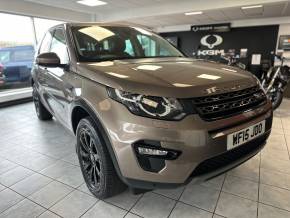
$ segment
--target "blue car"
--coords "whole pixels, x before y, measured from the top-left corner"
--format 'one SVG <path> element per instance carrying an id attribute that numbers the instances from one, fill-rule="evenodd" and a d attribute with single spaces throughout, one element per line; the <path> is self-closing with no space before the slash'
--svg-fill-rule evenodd
<path id="1" fill-rule="evenodd" d="M 31 69 L 34 57 L 34 53 L 35 51 L 33 46 L 16 46 L 14 47 L 0 48 L 0 65 L 2 65 L 2 75 L 2 83 L 0 83 L 0 87 L 1 85 L 24 84 L 28 84 L 31 78 Z"/>

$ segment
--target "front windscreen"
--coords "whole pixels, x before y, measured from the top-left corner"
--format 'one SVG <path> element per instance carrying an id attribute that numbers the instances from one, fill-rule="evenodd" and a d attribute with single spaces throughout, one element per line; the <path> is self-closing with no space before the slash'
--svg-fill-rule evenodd
<path id="1" fill-rule="evenodd" d="M 100 61 L 113 60 L 128 59 L 143 58 L 166 57 L 183 57 L 183 54 L 163 38 L 151 32 L 141 28 L 135 27 L 109 26 L 99 26 L 93 25 L 91 26 L 76 26 L 72 27 L 72 30 L 78 54 L 80 61 Z"/>

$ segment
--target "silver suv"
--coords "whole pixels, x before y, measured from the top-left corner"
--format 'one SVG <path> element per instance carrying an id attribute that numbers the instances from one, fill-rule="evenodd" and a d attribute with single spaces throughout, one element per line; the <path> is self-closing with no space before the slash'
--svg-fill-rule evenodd
<path id="1" fill-rule="evenodd" d="M 68 23 L 51 28 L 45 36 L 40 46 L 32 72 L 33 95 L 37 114 L 40 120 L 48 120 L 54 117 L 75 134 L 77 139 L 76 148 L 82 173 L 90 191 L 99 198 L 105 198 L 116 194 L 128 186 L 136 190 L 147 190 L 174 187 L 184 184 L 191 180 L 200 181 L 209 179 L 239 165 L 253 156 L 262 149 L 271 130 L 272 122 L 272 107 L 256 78 L 248 72 L 216 63 L 188 58 L 160 36 L 144 28 L 114 24 L 82 23 Z"/>

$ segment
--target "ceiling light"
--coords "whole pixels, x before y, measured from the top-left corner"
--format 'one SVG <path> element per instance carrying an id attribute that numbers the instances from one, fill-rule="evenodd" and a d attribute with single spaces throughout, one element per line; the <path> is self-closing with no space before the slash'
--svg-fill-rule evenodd
<path id="1" fill-rule="evenodd" d="M 193 12 L 186 12 L 185 15 L 200 15 L 204 13 L 201 11 L 195 11 Z"/>
<path id="2" fill-rule="evenodd" d="M 250 6 L 243 6 L 242 9 L 244 10 L 249 9 L 260 8 L 264 6 L 262 5 L 254 5 Z"/>
<path id="3" fill-rule="evenodd" d="M 84 5 L 93 7 L 96 6 L 106 5 L 107 3 L 103 1 L 99 0 L 79 0 L 81 1 L 77 1 L 77 3 L 82 4 Z"/>

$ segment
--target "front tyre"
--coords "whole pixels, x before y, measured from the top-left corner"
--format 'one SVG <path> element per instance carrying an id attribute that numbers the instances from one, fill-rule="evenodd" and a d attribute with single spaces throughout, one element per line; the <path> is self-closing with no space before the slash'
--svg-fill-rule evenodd
<path id="1" fill-rule="evenodd" d="M 50 112 L 45 108 L 40 99 L 40 97 L 35 84 L 33 86 L 33 99 L 34 103 L 37 116 L 39 119 L 44 121 L 45 120 L 51 120 L 52 118 L 52 116 Z"/>
<path id="2" fill-rule="evenodd" d="M 279 91 L 276 93 L 275 94 L 272 99 L 272 104 L 273 110 L 275 110 L 279 107 L 282 102 L 283 98 L 283 93 L 280 91 Z"/>
<path id="3" fill-rule="evenodd" d="M 82 173 L 85 181 L 88 188 L 97 198 L 102 199 L 110 197 L 119 193 L 123 191 L 126 187 L 119 178 L 116 172 L 114 167 L 109 153 L 102 139 L 98 134 L 93 121 L 90 117 L 86 117 L 79 122 L 76 135 L 77 137 L 77 145 L 76 149 Z"/>

